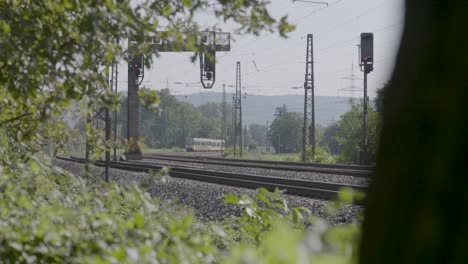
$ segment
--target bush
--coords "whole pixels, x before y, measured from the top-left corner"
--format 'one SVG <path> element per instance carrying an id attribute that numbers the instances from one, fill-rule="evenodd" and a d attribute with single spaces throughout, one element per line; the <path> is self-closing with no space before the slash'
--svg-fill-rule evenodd
<path id="1" fill-rule="evenodd" d="M 116 184 L 107 184 L 102 182 L 92 185 L 86 185 L 83 181 L 56 167 L 50 168 L 38 160 L 33 160 L 24 165 L 25 170 L 14 173 L 2 173 L 1 181 L 2 194 L 0 204 L 2 211 L 0 218 L 0 259 L 12 263 L 112 263 L 152 263 L 155 259 L 164 263 L 200 262 L 209 263 L 218 255 L 217 249 L 210 242 L 210 238 L 201 226 L 194 223 L 194 217 L 188 214 L 179 219 L 168 213 L 163 204 L 152 198 L 135 186 L 127 190 L 123 189 Z"/>
<path id="2" fill-rule="evenodd" d="M 326 148 L 320 146 L 316 148 L 316 152 L 314 158 L 314 162 L 323 163 L 336 163 L 336 160 L 330 152 L 328 152 Z"/>
<path id="3" fill-rule="evenodd" d="M 316 263 L 333 260 L 339 263 L 350 263 L 354 259 L 359 231 L 359 222 L 337 226 L 330 226 L 323 221 L 312 217 L 309 211 L 303 208 L 292 208 L 278 194 L 259 189 L 254 197 L 226 195 L 226 202 L 241 206 L 244 210 L 241 216 L 227 219 L 219 223 L 199 223 L 192 214 L 168 213 L 175 211 L 135 186 L 126 190 L 113 183 L 98 182 L 86 185 L 83 180 L 57 167 L 52 167 L 45 161 L 34 158 L 27 163 L 19 165 L 23 169 L 12 171 L 7 166 L 0 170 L 0 207 L 2 211 L 0 218 L 0 260 L 9 263 L 153 263 L 248 263 L 297 263 L 301 259 L 318 261 Z"/>
<path id="4" fill-rule="evenodd" d="M 321 146 L 317 146 L 316 149 L 315 154 L 313 158 L 312 157 L 311 149 L 306 149 L 306 162 L 329 163 L 336 163 L 336 159 L 335 158 L 331 153 L 327 151 L 327 149 Z M 299 153 L 299 156 L 301 160 L 302 158 L 302 153 Z"/>

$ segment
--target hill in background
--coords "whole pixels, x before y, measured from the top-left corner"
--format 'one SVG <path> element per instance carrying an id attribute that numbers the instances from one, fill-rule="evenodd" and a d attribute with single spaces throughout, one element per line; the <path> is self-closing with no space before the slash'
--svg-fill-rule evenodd
<path id="1" fill-rule="evenodd" d="M 264 125 L 267 121 L 271 123 L 274 119 L 276 108 L 285 104 L 290 112 L 298 112 L 303 113 L 304 97 L 299 95 L 284 95 L 272 96 L 249 95 L 242 101 L 243 115 L 243 122 L 247 125 L 255 123 Z M 316 106 L 315 109 L 316 125 L 326 126 L 339 120 L 340 116 L 344 113 L 350 110 L 349 97 L 319 96 L 315 96 L 315 102 Z M 221 102 L 222 94 L 214 92 L 207 93 L 187 94 L 185 100 L 193 105 L 198 106 L 208 102 Z M 232 104 L 233 93 L 226 93 L 226 100 L 227 104 Z M 184 96 L 176 96 L 178 100 L 184 100 Z"/>

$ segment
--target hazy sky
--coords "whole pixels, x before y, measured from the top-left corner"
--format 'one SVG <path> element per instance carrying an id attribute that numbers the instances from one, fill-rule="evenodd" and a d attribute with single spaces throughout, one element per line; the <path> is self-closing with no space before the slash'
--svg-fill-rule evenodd
<path id="1" fill-rule="evenodd" d="M 173 82 L 199 83 L 199 61 L 193 64 L 189 62 L 190 53 L 163 53 L 154 63 L 152 69 L 145 69 L 145 79 L 142 85 L 157 89 L 165 88 L 168 83 L 172 93 L 179 94 L 202 93 L 206 91 L 220 92 L 223 83 L 230 85 L 235 84 L 236 62 L 241 61 L 242 84 L 248 94 L 272 95 L 293 94 L 303 94 L 303 89 L 291 89 L 303 85 L 305 69 L 306 37 L 308 33 L 314 34 L 314 52 L 315 86 L 316 95 L 341 96 L 362 96 L 362 90 L 346 92 L 351 84 L 351 65 L 354 65 L 355 85 L 360 90 L 362 86 L 362 74 L 356 64 L 360 32 L 374 32 L 374 71 L 368 75 L 369 79 L 368 85 L 370 97 L 374 97 L 376 89 L 380 87 L 390 78 L 403 26 L 403 0 L 328 0 L 329 6 L 298 2 L 294 3 L 290 0 L 272 0 L 270 9 L 275 18 L 287 14 L 291 23 L 298 27 L 285 40 L 276 34 L 263 33 L 260 37 L 232 35 L 231 52 L 217 52 L 216 81 L 213 89 L 205 90 L 200 87 L 181 85 Z M 234 30 L 233 23 L 223 24 L 208 10 L 201 13 L 198 21 L 206 26 L 219 25 L 223 31 L 229 32 Z M 126 65 L 122 63 L 119 68 L 119 91 L 127 90 L 127 76 Z M 227 87 L 228 93 L 235 88 Z"/>

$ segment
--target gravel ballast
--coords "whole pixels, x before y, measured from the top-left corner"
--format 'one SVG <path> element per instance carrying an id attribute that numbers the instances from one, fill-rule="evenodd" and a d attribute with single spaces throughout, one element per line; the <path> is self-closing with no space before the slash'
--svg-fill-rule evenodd
<path id="1" fill-rule="evenodd" d="M 184 179 L 169 177 L 157 178 L 157 177 L 146 173 L 125 171 L 110 168 L 110 180 L 118 183 L 123 186 L 130 186 L 134 183 L 144 187 L 150 194 L 164 201 L 184 206 L 189 210 L 193 210 L 194 214 L 202 221 L 221 220 L 227 217 L 240 215 L 241 211 L 240 207 L 230 204 L 224 204 L 224 194 L 240 195 L 245 194 L 252 196 L 256 194 L 255 190 L 244 188 Z M 310 210 L 315 215 L 326 219 L 332 224 L 348 222 L 352 221 L 352 216 L 358 212 L 362 212 L 362 207 L 351 205 L 346 206 L 333 216 L 331 216 L 326 213 L 328 201 L 319 200 L 296 196 L 288 195 L 282 195 L 288 202 L 292 206 L 302 206 Z M 84 165 L 82 164 L 60 160 L 54 160 L 54 165 L 58 166 L 80 177 L 84 176 Z M 103 168 L 93 167 L 93 172 L 97 174 L 102 173 Z"/>
<path id="2" fill-rule="evenodd" d="M 144 159 L 141 161 L 163 165 L 184 166 L 189 166 L 205 170 L 217 171 L 224 172 L 246 174 L 281 177 L 283 178 L 303 180 L 333 183 L 367 186 L 369 182 L 369 179 L 364 177 L 359 177 L 344 175 L 331 174 L 311 172 L 292 171 L 258 168 L 221 165 L 206 164 L 193 162 L 170 161 L 164 160 Z"/>

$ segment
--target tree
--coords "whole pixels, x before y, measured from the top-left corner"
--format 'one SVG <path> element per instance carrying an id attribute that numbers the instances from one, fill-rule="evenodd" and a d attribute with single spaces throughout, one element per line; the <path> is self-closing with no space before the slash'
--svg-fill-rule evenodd
<path id="1" fill-rule="evenodd" d="M 248 130 L 252 140 L 258 145 L 265 146 L 266 144 L 267 137 L 266 134 L 266 127 L 265 125 L 255 124 L 251 124 Z"/>
<path id="2" fill-rule="evenodd" d="M 382 117 L 384 112 L 383 106 L 384 98 L 385 91 L 389 88 L 389 83 L 386 83 L 383 87 L 379 88 L 376 93 L 376 98 L 374 99 L 374 103 L 377 111 Z"/>
<path id="3" fill-rule="evenodd" d="M 371 184 L 367 200 L 359 263 L 363 264 L 426 263 L 463 263 L 467 261 L 466 240 L 468 233 L 466 226 L 468 219 L 466 197 L 466 150 L 468 146 L 468 116 L 466 108 L 467 97 L 466 82 L 466 66 L 467 50 L 465 46 L 466 24 L 466 1 L 456 0 L 439 1 L 435 0 L 406 0 L 405 13 L 405 27 L 393 74 L 388 89 L 384 91 L 384 105 L 383 126 L 377 161 L 376 174 Z"/>
<path id="4" fill-rule="evenodd" d="M 114 62 L 126 60 L 133 53 L 151 54 L 156 51 L 147 45 L 138 45 L 131 50 L 117 41 L 135 37 L 137 41 L 143 41 L 143 35 L 154 36 L 161 24 L 166 25 L 165 30 L 170 35 L 177 37 L 182 32 L 192 32 L 196 35 L 200 34 L 201 28 L 193 18 L 197 11 L 208 6 L 214 10 L 220 19 L 233 20 L 239 27 L 239 32 L 257 34 L 265 30 L 275 30 L 283 36 L 293 29 L 284 18 L 278 21 L 271 17 L 267 8 L 267 1 L 259 0 L 250 0 L 239 2 L 220 1 L 219 6 L 208 0 L 186 1 L 165 0 L 161 1 L 148 0 L 140 2 L 92 0 L 59 2 L 46 0 L 25 2 L 7 1 L 0 2 L 0 80 L 1 106 L 0 125 L 1 133 L 9 142 L 4 153 L 10 153 L 10 147 L 19 155 L 26 157 L 29 153 L 41 150 L 44 143 L 43 139 L 54 138 L 59 142 L 59 146 L 64 144 L 66 134 L 55 128 L 66 124 L 57 121 L 47 123 L 56 115 L 65 111 L 73 101 L 82 101 L 84 105 L 107 106 L 112 107 L 116 105 L 110 93 L 100 93 L 107 88 L 108 73 L 104 70 Z M 186 42 L 176 37 L 180 45 L 198 51 L 195 37 Z M 148 67 L 152 56 L 145 56 Z M 3 157 L 2 163 L 11 159 Z"/>
<path id="5" fill-rule="evenodd" d="M 339 123 L 334 123 L 326 127 L 322 130 L 324 131 L 320 139 L 319 144 L 329 150 L 331 154 L 336 155 L 340 154 L 341 151 L 339 141 L 338 143 L 337 137 L 338 131 L 340 127 L 339 128 Z"/>
<path id="6" fill-rule="evenodd" d="M 348 163 L 353 162 L 357 162 L 358 158 L 358 153 L 361 147 L 363 141 L 362 110 L 362 101 L 358 104 L 352 100 L 350 100 L 351 110 L 342 115 L 338 124 L 338 128 L 336 132 L 336 139 L 341 149 L 339 161 Z M 371 157 L 375 157 L 377 149 L 377 141 L 379 134 L 379 128 L 380 120 L 378 113 L 373 110 L 369 105 L 368 107 L 368 134 L 369 144 L 368 148 Z"/>
<path id="7" fill-rule="evenodd" d="M 197 137 L 210 138 L 221 138 L 221 107 L 219 103 L 213 102 L 209 102 L 204 104 L 196 108 L 202 115 L 202 121 L 200 129 L 197 133 Z"/>
<path id="8" fill-rule="evenodd" d="M 216 15 L 222 19 L 237 22 L 241 31 L 255 34 L 276 27 L 282 36 L 291 29 L 283 19 L 278 22 L 271 18 L 266 7 L 267 1 L 258 0 L 234 1 L 219 1 L 220 6 L 204 0 L 184 1 L 168 0 L 136 1 L 93 0 L 73 1 L 13 1 L 0 1 L 0 167 L 1 213 L 0 260 L 10 263 L 36 262 L 41 263 L 80 263 L 139 262 L 206 263 L 214 261 L 208 235 L 201 235 L 201 228 L 192 229 L 192 217 L 188 216 L 179 221 L 163 216 L 164 207 L 155 206 L 154 201 L 140 188 L 122 188 L 115 184 L 107 185 L 94 181 L 89 185 L 56 167 L 43 154 L 44 149 L 51 141 L 59 146 L 66 142 L 68 128 L 62 120 L 62 115 L 73 102 L 81 102 L 84 110 L 87 106 L 115 108 L 118 104 L 112 94 L 107 91 L 107 69 L 113 62 L 126 60 L 131 52 L 117 42 L 136 36 L 141 42 L 143 34 L 152 37 L 161 24 L 167 25 L 167 33 L 177 37 L 182 32 L 192 31 L 199 34 L 201 29 L 192 19 L 195 12 L 209 5 L 216 9 Z M 137 46 L 136 51 L 147 55 L 152 52 L 147 45 Z M 189 46 L 197 50 L 193 42 L 179 44 Z M 92 133 L 90 126 L 86 126 L 88 135 Z M 157 241 L 152 246 L 148 246 L 148 241 Z M 148 65 L 151 56 L 146 56 Z M 86 114 L 92 114 L 89 107 Z"/>
<path id="9" fill-rule="evenodd" d="M 221 107 L 219 103 L 212 102 L 208 102 L 206 103 L 201 105 L 197 107 L 200 112 L 201 110 L 202 116 L 209 119 L 214 118 L 220 118 L 221 111 Z"/>
<path id="10" fill-rule="evenodd" d="M 301 144 L 302 126 L 303 119 L 301 113 L 291 112 L 286 112 L 281 115 L 277 116 L 272 123 L 270 127 L 271 135 L 270 139 L 273 146 L 276 149 L 277 153 L 290 153 L 299 152 Z"/>

